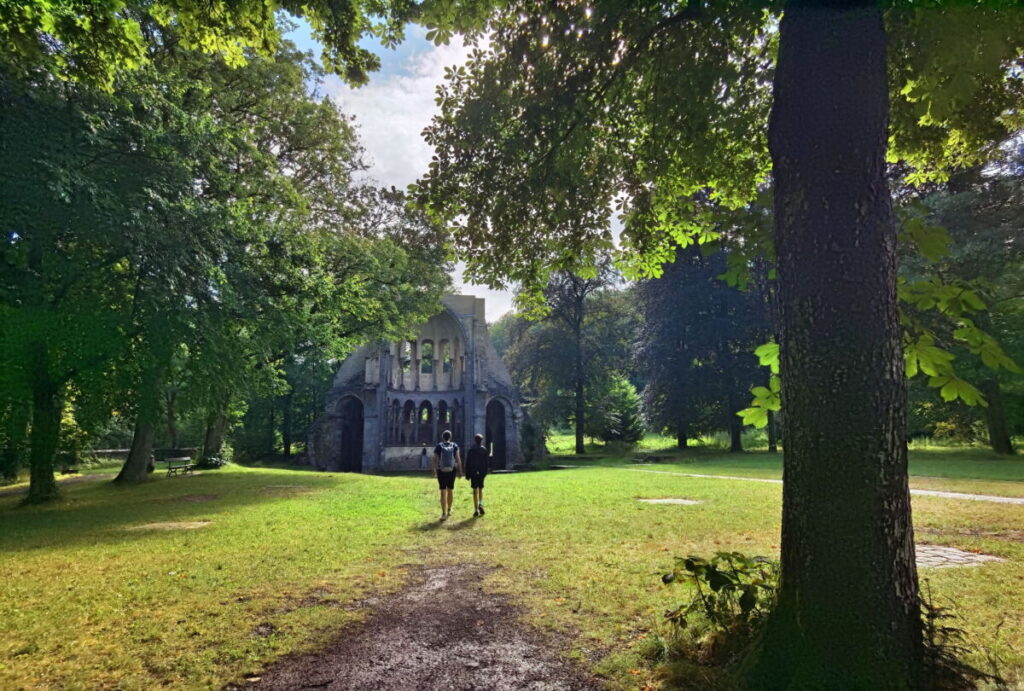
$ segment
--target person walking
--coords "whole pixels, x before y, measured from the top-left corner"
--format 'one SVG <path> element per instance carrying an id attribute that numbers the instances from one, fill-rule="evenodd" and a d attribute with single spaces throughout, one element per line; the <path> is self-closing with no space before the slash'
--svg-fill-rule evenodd
<path id="1" fill-rule="evenodd" d="M 466 466 L 466 478 L 470 483 L 473 491 L 474 509 L 474 517 L 485 515 L 482 496 L 484 485 L 484 480 L 488 470 L 489 460 L 488 449 L 483 445 L 484 437 L 477 433 L 474 438 L 474 444 L 467 453 Z"/>
<path id="2" fill-rule="evenodd" d="M 438 480 L 442 513 L 439 521 L 445 521 L 450 515 L 453 499 L 453 491 L 456 477 L 462 477 L 462 463 L 458 445 L 451 440 L 452 436 L 450 431 L 445 430 L 442 435 L 442 440 L 435 448 L 432 457 L 432 468 L 434 476 Z"/>

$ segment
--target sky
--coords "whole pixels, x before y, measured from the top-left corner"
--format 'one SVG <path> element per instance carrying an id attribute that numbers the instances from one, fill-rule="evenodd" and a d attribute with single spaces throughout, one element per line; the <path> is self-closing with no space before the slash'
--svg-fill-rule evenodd
<path id="1" fill-rule="evenodd" d="M 328 76 L 321 88 L 322 93 L 337 102 L 344 112 L 354 117 L 370 168 L 367 174 L 379 184 L 403 189 L 426 172 L 432 152 L 420 135 L 438 109 L 434 101 L 436 87 L 443 81 L 444 67 L 465 63 L 470 50 L 455 38 L 450 45 L 435 46 L 425 39 L 425 28 L 409 24 L 405 41 L 393 50 L 385 48 L 372 39 L 364 39 L 360 44 L 380 56 L 382 65 L 379 71 L 371 74 L 369 84 L 353 90 L 334 75 Z M 458 292 L 485 298 L 487 320 L 491 323 L 512 308 L 512 293 L 462 282 L 461 265 L 454 278 Z M 301 49 L 313 51 L 319 57 L 320 49 L 305 24 L 301 24 L 286 36 Z"/>

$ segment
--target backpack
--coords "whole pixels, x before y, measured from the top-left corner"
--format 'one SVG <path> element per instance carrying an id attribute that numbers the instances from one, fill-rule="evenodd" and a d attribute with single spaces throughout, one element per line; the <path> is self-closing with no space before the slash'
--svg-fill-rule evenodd
<path id="1" fill-rule="evenodd" d="M 440 469 L 445 472 L 449 472 L 455 469 L 455 454 L 457 447 L 453 442 L 441 442 L 439 446 L 441 450 Z"/>

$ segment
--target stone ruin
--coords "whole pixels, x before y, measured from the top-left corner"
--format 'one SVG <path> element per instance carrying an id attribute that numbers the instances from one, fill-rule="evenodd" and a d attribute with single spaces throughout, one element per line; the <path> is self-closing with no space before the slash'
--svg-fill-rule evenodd
<path id="1" fill-rule="evenodd" d="M 464 295 L 444 296 L 444 309 L 418 328 L 415 340 L 364 345 L 343 362 L 327 396 L 326 411 L 311 428 L 307 454 L 311 465 L 324 470 L 351 472 L 411 471 L 429 468 L 432 451 L 444 430 L 450 430 L 462 450 L 468 449 L 476 433 L 483 434 L 492 457 L 492 469 L 509 469 L 521 461 L 519 432 L 523 417 L 518 396 L 507 369 L 493 347 L 487 329 L 483 299 Z"/>

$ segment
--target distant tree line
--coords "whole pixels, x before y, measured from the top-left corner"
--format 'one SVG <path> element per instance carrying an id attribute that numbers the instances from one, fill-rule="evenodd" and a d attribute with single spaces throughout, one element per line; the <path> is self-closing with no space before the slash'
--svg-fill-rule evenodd
<path id="1" fill-rule="evenodd" d="M 575 430 L 577 454 L 584 452 L 584 438 L 637 440 L 647 429 L 676 437 L 679 447 L 705 434 L 728 432 L 730 451 L 742 451 L 742 433 L 754 390 L 767 391 L 774 385 L 769 371 L 754 354 L 758 347 L 777 340 L 778 319 L 771 257 L 751 259 L 720 242 L 679 248 L 660 276 L 627 283 L 605 259 L 587 279 L 567 271 L 555 273 L 544 291 L 543 317 L 533 320 L 510 313 L 491 326 L 492 339 L 528 399 L 532 417 L 545 428 L 569 426 Z M 918 331 L 938 350 L 927 350 L 909 370 L 908 431 L 911 437 L 958 443 L 986 443 L 997 453 L 1014 454 L 1013 436 L 1024 435 L 1024 379 L 1012 363 L 1024 361 L 1024 244 L 1018 230 L 1024 221 L 1024 151 L 1011 142 L 1000 164 L 964 170 L 942 184 L 894 189 L 902 237 L 899 265 L 907 343 L 914 344 Z M 941 362 L 955 359 L 966 384 L 980 392 L 977 402 L 936 385 Z M 766 410 L 768 450 L 778 450 L 777 410 Z M 748 223 L 755 217 L 771 217 L 763 208 L 751 207 L 729 220 Z M 977 324 L 977 333 L 964 327 Z"/>

